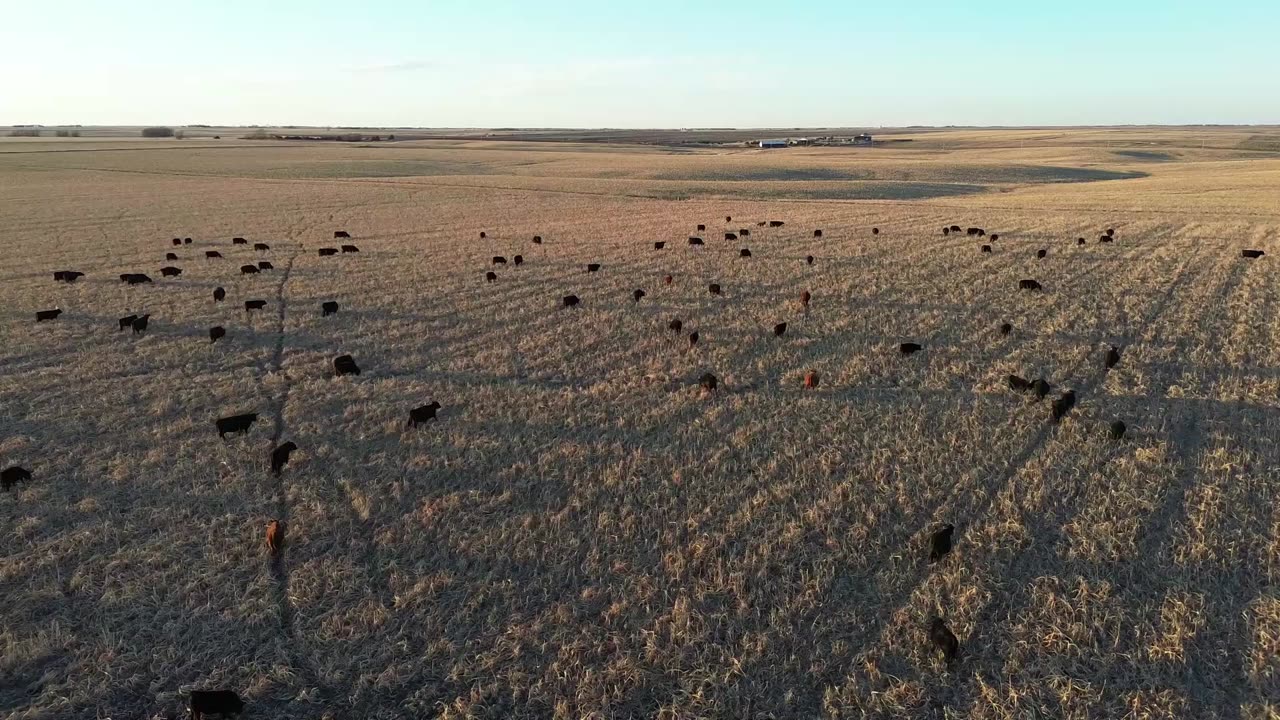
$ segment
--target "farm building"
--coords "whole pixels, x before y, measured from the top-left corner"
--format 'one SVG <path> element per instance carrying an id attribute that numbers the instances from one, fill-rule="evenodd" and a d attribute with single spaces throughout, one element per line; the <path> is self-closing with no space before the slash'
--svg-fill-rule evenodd
<path id="1" fill-rule="evenodd" d="M 759 148 L 784 148 L 788 146 L 787 140 L 781 139 L 772 139 L 770 140 L 763 140 L 759 141 Z"/>
<path id="2" fill-rule="evenodd" d="M 872 135 L 863 133 L 865 134 L 856 135 L 853 139 L 853 144 L 858 145 L 872 145 Z"/>

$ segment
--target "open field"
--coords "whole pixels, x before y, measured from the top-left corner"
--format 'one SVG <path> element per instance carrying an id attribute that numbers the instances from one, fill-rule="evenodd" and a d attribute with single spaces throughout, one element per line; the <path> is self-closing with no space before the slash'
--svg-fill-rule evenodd
<path id="1" fill-rule="evenodd" d="M 1278 718 L 1280 707 L 1280 156 L 1268 151 L 1276 131 L 1142 131 L 931 131 L 905 149 L 675 149 L 604 144 L 438 140 L 374 146 L 92 139 L 0 141 L 0 467 L 27 466 L 34 478 L 0 496 L 0 716 L 26 719 L 177 716 L 191 688 L 231 687 L 249 703 L 244 718 Z M 930 617 L 943 617 L 962 645 L 951 666 L 927 642 Z M 214 418 L 258 411 L 249 435 L 218 440 Z M 943 522 L 956 525 L 955 550 L 930 565 L 928 535 Z M 1009 390 L 1008 373 L 1053 383 L 1045 401 Z M 279 479 L 268 472 L 268 452 L 285 439 L 300 447 Z M 272 517 L 288 524 L 283 557 L 270 558 L 262 534 Z M 359 255 L 317 257 L 338 229 L 350 230 Z M 1080 399 L 1060 425 L 1049 423 L 1049 401 L 1070 387 Z M 952 223 L 1001 235 L 987 255 L 976 239 L 939 232 Z M 408 409 L 437 399 L 438 421 L 408 430 Z M 118 316 L 151 313 L 145 337 L 115 330 Z M 334 379 L 331 359 L 351 353 L 363 374 Z M 673 316 L 701 335 L 696 348 L 665 328 Z M 277 269 L 242 279 L 237 267 L 263 258 Z M 116 276 L 146 271 L 156 284 L 128 288 Z M 230 244 L 233 235 L 272 245 L 266 254 Z M 63 268 L 88 273 L 73 286 L 51 280 Z M 58 321 L 33 324 L 35 311 L 62 308 Z M 710 395 L 696 386 L 705 371 L 722 381 Z M 1102 365 L 1108 345 L 1124 351 L 1114 370 Z M 1021 278 L 1038 278 L 1044 292 L 1018 292 Z M 266 310 L 246 318 L 246 299 L 266 299 Z M 1116 418 L 1130 428 L 1122 442 L 1107 433 Z M 910 358 L 896 351 L 907 340 L 925 345 Z M 722 233 L 747 227 L 751 237 L 729 243 Z M 206 329 L 217 324 L 229 334 L 211 346 Z M 583 298 L 578 310 L 558 307 L 569 292 Z M 526 260 L 491 269 L 491 255 Z"/>

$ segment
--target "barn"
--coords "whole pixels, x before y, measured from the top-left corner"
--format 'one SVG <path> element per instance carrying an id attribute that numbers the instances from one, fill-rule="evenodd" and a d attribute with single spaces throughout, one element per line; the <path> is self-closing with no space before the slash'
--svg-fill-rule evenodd
<path id="1" fill-rule="evenodd" d="M 858 145 L 864 145 L 868 146 L 872 145 L 872 135 L 864 133 L 858 135 L 853 138 L 853 144 Z"/>
<path id="2" fill-rule="evenodd" d="M 785 148 L 789 145 L 785 139 L 770 139 L 768 140 L 759 140 L 759 148 Z"/>

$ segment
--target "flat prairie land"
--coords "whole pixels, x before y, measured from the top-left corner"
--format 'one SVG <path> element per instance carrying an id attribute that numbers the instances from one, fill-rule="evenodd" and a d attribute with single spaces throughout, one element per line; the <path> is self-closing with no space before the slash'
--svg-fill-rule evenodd
<path id="1" fill-rule="evenodd" d="M 873 148 L 699 149 L 612 144 L 435 140 L 369 145 L 98 139 L 0 141 L 0 466 L 24 466 L 34 477 L 0 495 L 0 716 L 16 718 L 162 718 L 181 714 L 190 689 L 232 688 L 247 702 L 246 718 L 1280 718 L 1280 162 L 1273 130 L 922 131 L 912 142 Z M 960 655 L 949 664 L 928 640 L 934 616 L 955 632 Z M 943 523 L 955 525 L 954 550 L 931 564 L 928 539 Z M 218 439 L 214 419 L 258 413 L 248 434 Z M 337 229 L 349 231 L 360 253 L 318 257 Z M 279 478 L 270 473 L 269 451 L 286 440 L 299 446 Z M 1047 399 L 1009 389 L 1008 374 L 1051 383 Z M 271 518 L 286 522 L 284 551 L 273 559 L 263 537 Z M 1060 423 L 1050 422 L 1050 404 L 1070 388 L 1078 401 Z M 437 400 L 438 419 L 409 429 L 408 410 Z M 150 313 L 146 334 L 116 330 L 119 316 Z M 362 374 L 334 378 L 332 358 L 352 354 Z M 999 240 L 940 232 L 950 225 L 982 227 Z M 239 266 L 262 259 L 276 269 L 242 277 Z M 56 269 L 86 272 L 74 285 L 52 281 Z M 153 285 L 122 285 L 124 272 L 147 272 Z M 714 393 L 697 387 L 708 371 L 720 380 Z M 61 317 L 36 324 L 35 311 L 55 308 Z"/>

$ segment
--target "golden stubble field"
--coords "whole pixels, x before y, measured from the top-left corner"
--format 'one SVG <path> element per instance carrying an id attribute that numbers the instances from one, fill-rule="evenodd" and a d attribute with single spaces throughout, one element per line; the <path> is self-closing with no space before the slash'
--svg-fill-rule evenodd
<path id="1" fill-rule="evenodd" d="M 374 147 L 94 141 L 0 143 L 0 465 L 29 467 L 34 479 L 0 496 L 0 715 L 17 718 L 165 717 L 181 714 L 191 688 L 233 688 L 248 702 L 247 718 L 1101 718 L 1274 718 L 1280 715 L 1280 273 L 1280 161 L 1237 138 L 1213 148 L 1174 132 L 1110 141 L 1092 130 L 1033 137 L 971 131 L 931 135 L 909 150 L 672 151 L 626 146 L 441 141 Z M 1009 372 L 1077 390 L 1078 405 L 1060 425 L 1049 424 L 1049 403 L 1008 390 Z M 949 667 L 926 639 L 931 617 L 942 617 L 959 638 L 962 656 Z M 943 522 L 957 526 L 953 554 L 930 566 L 927 538 Z M 218 440 L 215 417 L 260 412 L 248 436 Z M 270 559 L 262 535 L 272 517 L 288 522 L 284 557 Z M 989 256 L 975 239 L 940 234 L 951 223 L 1000 233 Z M 359 255 L 318 258 L 336 229 L 350 230 Z M 407 430 L 408 409 L 435 400 L 444 405 L 438 422 Z M 278 480 L 267 471 L 276 440 L 300 447 Z M 117 317 L 150 312 L 146 336 L 116 331 Z M 364 372 L 335 380 L 331 359 L 351 353 Z M 701 335 L 696 349 L 665 327 L 675 316 Z M 491 255 L 525 258 L 485 283 Z M 131 289 L 118 281 L 120 272 L 148 272 L 156 284 Z M 242 279 L 238 265 L 262 258 L 277 269 Z M 232 235 L 272 245 L 268 254 L 231 246 Z M 60 268 L 88 273 L 74 286 L 52 282 Z M 57 322 L 34 324 L 35 310 L 63 308 Z M 704 371 L 722 380 L 713 395 L 696 388 Z M 1108 373 L 1102 355 L 1114 343 L 1124 353 Z M 1043 293 L 1018 292 L 1020 278 L 1039 279 Z M 1130 427 L 1119 443 L 1107 431 L 1116 418 Z M 268 301 L 251 319 L 242 310 L 248 298 Z M 925 345 L 914 357 L 896 352 L 905 340 Z M 320 317 L 324 300 L 342 303 L 338 316 Z M 206 329 L 217 324 L 229 335 L 211 346 Z M 750 238 L 726 243 L 722 233 L 744 227 Z M 569 292 L 583 298 L 576 311 L 558 307 Z"/>

